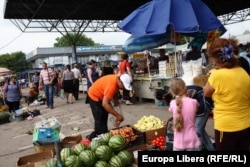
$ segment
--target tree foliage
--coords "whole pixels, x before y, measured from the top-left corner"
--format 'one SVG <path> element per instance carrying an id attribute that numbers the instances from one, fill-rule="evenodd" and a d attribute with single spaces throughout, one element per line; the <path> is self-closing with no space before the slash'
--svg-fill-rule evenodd
<path id="1" fill-rule="evenodd" d="M 26 57 L 24 53 L 22 52 L 13 52 L 15 53 L 8 54 L 4 54 L 0 56 L 0 67 L 5 67 L 11 70 L 13 74 L 17 73 L 18 72 L 24 71 L 31 68 L 31 63 L 29 63 L 26 59 Z"/>
<path id="2" fill-rule="evenodd" d="M 95 44 L 95 43 L 92 39 L 87 37 L 83 34 L 75 33 L 69 33 L 64 36 L 56 38 L 57 43 L 54 43 L 54 47 L 69 47 L 73 45 L 76 46 L 94 46 Z"/>

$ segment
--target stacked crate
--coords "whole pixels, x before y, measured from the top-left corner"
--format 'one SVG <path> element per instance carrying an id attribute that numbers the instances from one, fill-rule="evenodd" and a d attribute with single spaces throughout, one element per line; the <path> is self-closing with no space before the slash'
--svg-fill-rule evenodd
<path id="1" fill-rule="evenodd" d="M 169 56 L 169 63 L 166 62 L 168 61 L 159 61 L 159 76 L 162 77 L 174 77 L 175 75 L 176 68 L 175 57 L 173 56 Z"/>

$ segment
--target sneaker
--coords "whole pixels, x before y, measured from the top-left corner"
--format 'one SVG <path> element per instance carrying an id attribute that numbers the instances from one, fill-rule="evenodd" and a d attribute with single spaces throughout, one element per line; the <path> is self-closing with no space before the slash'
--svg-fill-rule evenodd
<path id="1" fill-rule="evenodd" d="M 12 120 L 15 120 L 15 113 L 13 111 L 11 116 Z"/>

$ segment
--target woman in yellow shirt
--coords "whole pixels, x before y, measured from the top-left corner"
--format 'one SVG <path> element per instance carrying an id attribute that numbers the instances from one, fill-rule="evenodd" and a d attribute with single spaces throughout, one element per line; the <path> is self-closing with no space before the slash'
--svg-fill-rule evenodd
<path id="1" fill-rule="evenodd" d="M 204 95 L 208 97 L 212 97 L 214 104 L 214 122 L 215 136 L 216 150 L 249 150 L 250 142 L 250 78 L 248 74 L 238 64 L 237 59 L 234 54 L 234 47 L 232 42 L 231 44 L 229 40 L 221 38 L 214 41 L 210 46 L 208 52 L 217 69 L 212 71 L 204 88 Z"/>

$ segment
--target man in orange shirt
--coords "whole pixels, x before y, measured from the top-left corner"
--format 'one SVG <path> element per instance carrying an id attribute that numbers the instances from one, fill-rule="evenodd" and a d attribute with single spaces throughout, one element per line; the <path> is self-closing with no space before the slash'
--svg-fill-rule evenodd
<path id="1" fill-rule="evenodd" d="M 115 116 L 115 121 L 114 126 L 118 127 L 123 120 L 124 120 L 123 116 L 116 111 L 111 104 L 112 100 L 115 106 L 119 105 L 119 102 L 117 96 L 120 88 L 122 91 L 123 89 L 132 90 L 131 84 L 132 80 L 132 79 L 128 74 L 124 74 L 120 76 L 119 76 L 115 74 L 111 75 L 107 75 L 100 78 L 93 83 L 93 85 L 89 88 L 88 93 L 89 102 L 95 122 L 94 131 L 87 137 L 90 141 L 91 140 L 99 135 L 108 131 L 107 120 L 108 122 L 108 115 L 109 113 Z"/>

